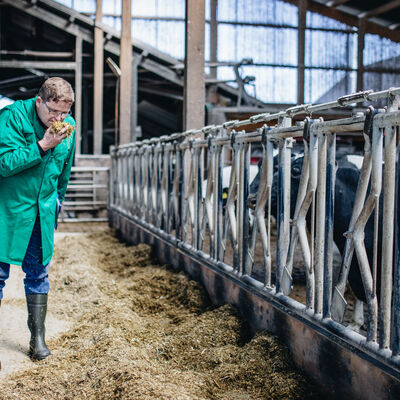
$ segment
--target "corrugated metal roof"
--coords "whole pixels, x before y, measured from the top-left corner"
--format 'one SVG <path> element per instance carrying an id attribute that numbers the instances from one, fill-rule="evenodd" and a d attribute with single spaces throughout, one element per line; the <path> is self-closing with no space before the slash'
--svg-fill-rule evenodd
<path id="1" fill-rule="evenodd" d="M 390 29 L 397 30 L 400 28 L 400 0 L 321 0 L 314 0 L 317 2 L 332 9 L 336 9 L 352 16 L 365 19 Z"/>

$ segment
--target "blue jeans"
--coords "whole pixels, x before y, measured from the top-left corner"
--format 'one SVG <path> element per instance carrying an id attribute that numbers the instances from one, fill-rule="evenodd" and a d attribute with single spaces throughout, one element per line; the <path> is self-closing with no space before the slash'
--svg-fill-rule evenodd
<path id="1" fill-rule="evenodd" d="M 31 237 L 28 246 L 28 248 L 22 263 L 22 269 L 25 274 L 24 285 L 26 294 L 47 294 L 49 291 L 49 283 L 48 274 L 50 262 L 46 265 L 42 265 L 42 248 L 41 239 L 40 218 L 38 216 L 35 222 Z M 0 301 L 3 296 L 3 287 L 4 289 L 6 279 L 8 279 L 10 270 L 10 264 L 0 262 Z"/>

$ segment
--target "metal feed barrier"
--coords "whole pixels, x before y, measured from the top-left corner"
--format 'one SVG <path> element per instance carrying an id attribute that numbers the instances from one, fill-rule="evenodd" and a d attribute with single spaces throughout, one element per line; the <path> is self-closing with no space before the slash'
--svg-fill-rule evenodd
<path id="1" fill-rule="evenodd" d="M 202 281 L 215 302 L 229 302 L 237 305 L 254 329 L 267 329 L 277 333 L 291 349 L 296 363 L 308 371 L 326 387 L 344 398 L 400 398 L 400 265 L 396 177 L 400 170 L 397 163 L 400 119 L 399 103 L 400 87 L 380 92 L 366 91 L 344 96 L 333 102 L 317 105 L 300 105 L 275 114 L 260 114 L 243 121 L 230 121 L 218 126 L 209 126 L 197 131 L 189 131 L 113 148 L 108 210 L 111 225 L 119 229 L 124 238 L 134 243 L 144 241 L 153 244 L 160 260 L 185 269 L 195 278 Z M 354 204 L 347 232 L 338 280 L 333 279 L 333 245 L 337 134 L 362 132 L 364 141 L 363 161 L 358 186 L 354 188 Z M 351 293 L 346 290 L 351 262 L 355 257 L 358 262 L 367 305 L 365 330 L 357 333 L 343 322 Z M 375 111 L 371 106 L 351 117 L 326 121 L 312 119 L 312 114 L 322 110 L 357 103 L 372 104 L 387 99 L 387 107 Z M 295 206 L 291 211 L 292 149 L 302 143 L 303 160 Z M 257 194 L 250 195 L 250 157 L 254 147 L 262 145 L 261 177 Z M 305 299 L 304 303 L 291 299 L 295 258 L 301 258 L 305 280 Z M 373 257 L 368 258 L 364 240 L 366 225 L 373 213 Z M 240 131 L 240 127 L 265 124 L 252 132 Z M 304 121 L 293 125 L 293 116 L 302 114 L 308 116 Z M 274 166 L 274 148 L 280 152 Z M 226 175 L 230 178 L 228 188 L 224 190 Z M 277 238 L 272 232 L 276 220 Z M 268 126 L 268 121 L 277 121 L 276 125 Z M 201 134 L 202 138 L 190 139 Z"/>

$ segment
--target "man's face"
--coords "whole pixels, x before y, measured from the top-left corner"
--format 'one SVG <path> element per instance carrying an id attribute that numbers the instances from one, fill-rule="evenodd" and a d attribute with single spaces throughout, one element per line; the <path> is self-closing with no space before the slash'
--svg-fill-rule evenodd
<path id="1" fill-rule="evenodd" d="M 39 95 L 36 100 L 36 109 L 39 117 L 42 122 L 46 127 L 50 127 L 55 121 L 61 121 L 65 119 L 69 114 L 71 106 L 71 103 L 66 102 L 61 100 L 56 102 L 52 100 L 45 102 Z"/>

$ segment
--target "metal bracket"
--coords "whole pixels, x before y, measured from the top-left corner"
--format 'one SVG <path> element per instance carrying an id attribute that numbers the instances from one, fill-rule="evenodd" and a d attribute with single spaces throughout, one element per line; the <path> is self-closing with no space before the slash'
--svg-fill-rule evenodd
<path id="1" fill-rule="evenodd" d="M 234 130 L 232 130 L 230 137 L 230 141 L 232 149 L 233 148 L 236 141 L 236 133 L 238 133 Z"/>
<path id="2" fill-rule="evenodd" d="M 357 100 L 361 99 L 365 99 L 366 101 L 370 101 L 369 96 L 374 91 L 372 90 L 365 90 L 367 91 L 362 91 L 340 97 L 337 101 L 339 105 L 343 107 L 344 106 L 351 104 Z"/>
<path id="3" fill-rule="evenodd" d="M 304 121 L 303 132 L 303 140 L 307 142 L 308 143 L 310 139 L 310 135 L 311 119 L 310 117 L 306 117 Z"/>
<path id="4" fill-rule="evenodd" d="M 373 138 L 372 137 L 373 119 L 375 114 L 375 110 L 373 106 L 369 106 L 365 114 L 365 120 L 363 129 L 363 133 L 369 137 L 369 138 Z"/>
<path id="5" fill-rule="evenodd" d="M 388 92 L 388 110 L 393 111 L 398 110 L 400 107 L 400 96 L 392 93 L 392 91 L 396 88 L 390 88 Z"/>
<path id="6" fill-rule="evenodd" d="M 297 114 L 305 112 L 305 113 L 309 113 L 309 107 L 313 105 L 310 103 L 306 104 L 303 104 L 296 106 L 291 107 L 286 110 L 286 112 L 287 116 L 292 117 Z"/>
<path id="7" fill-rule="evenodd" d="M 222 127 L 226 129 L 232 128 L 234 126 L 240 121 L 238 120 L 234 120 L 232 121 L 228 121 L 222 124 Z"/>

